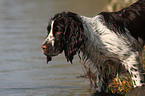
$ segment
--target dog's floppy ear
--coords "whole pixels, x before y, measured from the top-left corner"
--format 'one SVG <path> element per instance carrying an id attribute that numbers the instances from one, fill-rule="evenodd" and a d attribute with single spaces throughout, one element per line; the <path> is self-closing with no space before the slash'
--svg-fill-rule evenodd
<path id="1" fill-rule="evenodd" d="M 74 57 L 74 55 L 76 55 L 79 50 L 80 52 L 80 48 L 82 44 L 83 42 L 84 44 L 83 33 L 84 31 L 82 21 L 80 17 L 76 14 L 74 13 L 69 12 L 65 14 L 68 14 L 66 15 L 67 17 L 65 21 L 65 25 L 64 38 L 64 50 L 65 56 L 67 59 L 68 62 L 69 60 L 72 64 L 72 61 Z"/>

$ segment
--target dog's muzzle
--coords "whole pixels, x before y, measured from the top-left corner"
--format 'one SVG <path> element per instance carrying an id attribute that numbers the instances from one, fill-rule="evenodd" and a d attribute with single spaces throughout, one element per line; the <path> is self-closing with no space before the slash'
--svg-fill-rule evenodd
<path id="1" fill-rule="evenodd" d="M 42 45 L 41 47 L 43 51 L 43 53 L 47 56 L 46 60 L 47 58 L 47 63 L 52 60 L 52 57 L 45 53 L 48 53 L 46 52 L 47 50 L 47 46 L 46 45 Z"/>

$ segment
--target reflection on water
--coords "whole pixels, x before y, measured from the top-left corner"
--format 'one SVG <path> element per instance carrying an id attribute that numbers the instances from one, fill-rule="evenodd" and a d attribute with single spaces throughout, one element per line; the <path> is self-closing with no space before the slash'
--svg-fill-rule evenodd
<path id="1" fill-rule="evenodd" d="M 75 0 L 71 1 L 67 0 L 0 0 L 0 95 L 5 96 L 59 96 L 82 96 L 90 94 L 89 87 L 89 80 L 81 78 L 77 78 L 75 77 L 83 73 L 82 69 L 80 63 L 79 65 L 79 60 L 76 58 L 73 65 L 67 63 L 63 55 L 60 55 L 54 58 L 52 62 L 49 63 L 49 65 L 46 64 L 45 57 L 42 53 L 41 48 L 40 48 L 46 34 L 46 28 L 48 20 L 52 16 L 57 12 L 61 12 L 63 10 L 68 10 L 76 12 L 83 15 L 92 16 L 96 14 L 100 11 L 100 4 L 97 4 L 96 0 L 92 0 L 92 3 L 87 0 L 83 0 L 84 4 L 82 6 L 82 2 Z M 94 6 L 93 2 L 96 3 Z"/>

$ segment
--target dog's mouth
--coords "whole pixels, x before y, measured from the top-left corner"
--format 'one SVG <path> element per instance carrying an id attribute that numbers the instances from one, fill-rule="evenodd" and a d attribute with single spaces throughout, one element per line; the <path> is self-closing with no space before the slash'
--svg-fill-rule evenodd
<path id="1" fill-rule="evenodd" d="M 51 56 L 44 53 L 46 55 L 47 65 L 48 63 L 48 62 L 52 60 L 52 57 Z"/>
<path id="2" fill-rule="evenodd" d="M 56 56 L 60 53 L 58 52 L 48 52 L 50 53 L 44 52 L 44 54 L 46 57 L 47 63 L 52 60 L 52 57 Z"/>
<path id="3" fill-rule="evenodd" d="M 52 57 L 51 56 L 47 56 L 46 60 L 47 58 L 47 65 L 48 63 L 48 62 L 52 60 Z"/>

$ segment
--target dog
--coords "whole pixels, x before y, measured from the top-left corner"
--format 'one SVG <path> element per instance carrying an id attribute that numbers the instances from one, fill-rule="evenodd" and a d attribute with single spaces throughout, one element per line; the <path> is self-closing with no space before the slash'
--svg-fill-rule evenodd
<path id="1" fill-rule="evenodd" d="M 125 69 L 129 72 L 133 82 L 133 86 L 135 87 L 139 86 L 143 86 L 144 78 L 143 74 L 143 69 L 142 64 L 140 59 L 141 59 L 143 49 L 145 38 L 145 0 L 140 0 L 130 6 L 123 9 L 117 12 L 102 12 L 97 15 L 98 16 L 93 17 L 89 17 L 81 16 L 75 13 L 71 12 L 64 12 L 58 13 L 52 18 L 51 19 L 47 28 L 48 32 L 48 34 L 46 38 L 41 47 L 44 53 L 47 57 L 47 62 L 51 61 L 53 56 L 56 56 L 61 53 L 64 52 L 66 58 L 68 62 L 72 63 L 74 56 L 81 53 L 81 56 L 80 56 L 85 63 L 86 64 L 93 66 L 95 68 L 96 84 L 96 88 L 97 92 L 106 92 L 108 88 L 109 76 L 111 73 L 107 71 L 109 67 L 105 65 L 107 61 L 111 61 L 114 66 L 120 64 L 125 67 Z"/>

